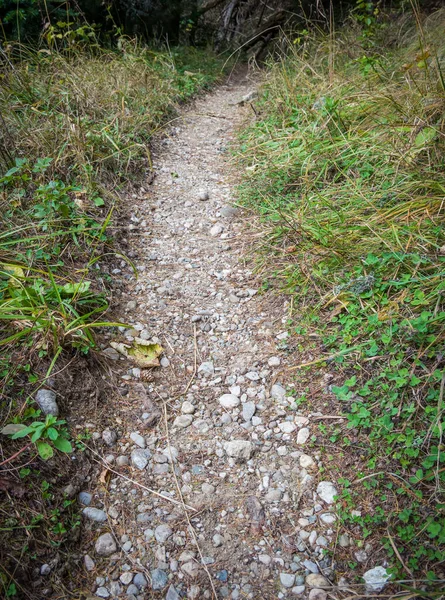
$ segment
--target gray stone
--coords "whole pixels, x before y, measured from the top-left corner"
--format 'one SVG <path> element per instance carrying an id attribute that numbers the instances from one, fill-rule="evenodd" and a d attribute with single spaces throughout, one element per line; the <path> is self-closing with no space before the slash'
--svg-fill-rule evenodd
<path id="1" fill-rule="evenodd" d="M 334 504 L 334 497 L 338 495 L 338 492 L 333 483 L 328 481 L 321 481 L 317 487 L 317 493 L 323 501 L 329 504 Z"/>
<path id="2" fill-rule="evenodd" d="M 43 564 L 40 568 L 40 574 L 44 576 L 49 575 L 51 571 L 51 567 L 47 564 Z"/>
<path id="3" fill-rule="evenodd" d="M 131 459 L 132 465 L 140 470 L 142 470 L 147 466 L 149 458 L 151 457 L 151 452 L 147 449 L 134 449 L 131 454 Z"/>
<path id="4" fill-rule="evenodd" d="M 222 233 L 224 229 L 224 227 L 223 226 L 219 224 L 216 224 L 212 226 L 210 230 L 210 234 L 212 237 L 216 237 Z"/>
<path id="5" fill-rule="evenodd" d="M 284 573 L 280 573 L 280 582 L 283 587 L 287 588 L 291 588 L 294 584 L 295 580 L 295 576 L 294 574 Z"/>
<path id="6" fill-rule="evenodd" d="M 349 534 L 341 534 L 339 537 L 338 542 L 339 546 L 344 548 L 349 546 L 350 544 L 350 539 L 348 535 Z"/>
<path id="7" fill-rule="evenodd" d="M 212 485 L 207 483 L 203 483 L 201 487 L 203 493 L 207 495 L 212 495 L 214 492 L 215 494 L 215 487 Z"/>
<path id="8" fill-rule="evenodd" d="M 213 362 L 209 361 L 205 362 L 204 362 L 199 366 L 198 371 L 198 373 L 203 373 L 204 376 L 210 376 L 214 374 L 214 366 Z"/>
<path id="9" fill-rule="evenodd" d="M 315 462 L 313 458 L 308 455 L 304 454 L 299 457 L 300 466 L 305 469 L 310 469 L 315 466 Z"/>
<path id="10" fill-rule="evenodd" d="M 179 428 L 185 428 L 191 425 L 191 424 L 193 420 L 193 416 L 189 414 L 184 414 L 176 417 L 173 423 L 173 426 Z"/>
<path id="11" fill-rule="evenodd" d="M 215 534 L 212 539 L 213 544 L 215 547 L 219 547 L 223 545 L 224 544 L 224 540 L 223 536 L 219 534 Z"/>
<path id="12" fill-rule="evenodd" d="M 105 512 L 103 510 L 91 507 L 87 507 L 82 510 L 83 515 L 87 518 L 93 521 L 98 522 L 104 522 L 107 520 L 107 516 Z"/>
<path id="13" fill-rule="evenodd" d="M 116 443 L 117 439 L 117 433 L 113 430 L 108 429 L 104 430 L 102 434 L 102 438 L 106 445 L 110 446 L 110 447 L 114 445 Z"/>
<path id="14" fill-rule="evenodd" d="M 121 574 L 119 578 L 122 584 L 127 585 L 128 585 L 132 582 L 133 578 L 133 573 L 129 572 L 123 572 L 125 573 Z"/>
<path id="15" fill-rule="evenodd" d="M 325 577 L 319 574 L 312 573 L 307 576 L 305 581 L 308 586 L 312 588 L 329 588 L 331 587 L 329 583 Z"/>
<path id="16" fill-rule="evenodd" d="M 168 581 L 168 577 L 165 571 L 159 569 L 155 569 L 151 571 L 151 586 L 153 590 L 161 590 L 167 585 Z"/>
<path id="17" fill-rule="evenodd" d="M 242 413 L 243 417 L 246 422 L 250 421 L 254 415 L 256 410 L 256 406 L 254 402 L 248 401 L 250 402 L 245 402 L 242 407 Z"/>
<path id="18" fill-rule="evenodd" d="M 275 367 L 280 365 L 281 361 L 279 357 L 273 356 L 275 357 L 270 357 L 268 360 L 268 365 L 271 367 Z"/>
<path id="19" fill-rule="evenodd" d="M 271 389 L 270 393 L 272 398 L 277 400 L 280 401 L 284 400 L 284 399 L 286 395 L 286 391 L 284 387 L 279 384 L 274 384 L 271 388 Z"/>
<path id="20" fill-rule="evenodd" d="M 244 440 L 235 440 L 228 442 L 226 442 L 224 447 L 226 452 L 228 456 L 236 459 L 240 461 L 246 461 L 250 459 L 252 455 L 253 451 L 253 445 L 251 442 Z"/>
<path id="21" fill-rule="evenodd" d="M 116 465 L 119 466 L 125 466 L 129 465 L 129 459 L 127 456 L 123 455 L 120 456 L 116 458 Z"/>
<path id="22" fill-rule="evenodd" d="M 304 585 L 300 585 L 292 588 L 291 592 L 295 595 L 302 595 L 305 591 L 305 587 Z"/>
<path id="23" fill-rule="evenodd" d="M 197 199 L 200 201 L 205 201 L 209 199 L 209 193 L 205 190 L 199 190 L 197 194 Z"/>
<path id="24" fill-rule="evenodd" d="M 107 598 L 111 595 L 110 594 L 106 587 L 102 586 L 96 590 L 96 596 L 100 597 L 101 598 Z"/>
<path id="25" fill-rule="evenodd" d="M 83 504 L 85 506 L 89 506 L 92 500 L 92 494 L 91 494 L 88 492 L 83 491 L 79 493 L 78 497 L 79 503 Z"/>
<path id="26" fill-rule="evenodd" d="M 219 398 L 219 402 L 222 407 L 228 410 L 231 410 L 239 406 L 241 402 L 240 398 L 236 396 L 233 394 L 224 394 Z"/>
<path id="27" fill-rule="evenodd" d="M 283 421 L 278 424 L 278 426 L 281 432 L 289 434 L 295 431 L 296 427 L 297 426 L 293 423 L 289 421 Z"/>
<path id="28" fill-rule="evenodd" d="M 96 541 L 95 546 L 95 550 L 98 555 L 103 556 L 109 556 L 115 552 L 116 552 L 117 548 L 116 542 L 110 533 L 105 533 L 100 536 Z"/>
<path id="29" fill-rule="evenodd" d="M 154 531 L 156 540 L 160 543 L 164 543 L 172 534 L 173 533 L 171 529 L 168 525 L 162 524 L 158 526 L 157 526 Z"/>
<path id="30" fill-rule="evenodd" d="M 191 414 L 192 414 L 195 412 L 195 408 L 192 403 L 188 401 L 184 401 L 181 407 L 181 412 L 186 415 Z"/>
<path id="31" fill-rule="evenodd" d="M 131 600 L 136 600 L 136 595 L 140 594 L 138 589 L 134 584 L 130 584 L 127 589 L 127 591 L 126 589 L 127 597 L 131 598 Z"/>
<path id="32" fill-rule="evenodd" d="M 95 563 L 93 559 L 87 554 L 84 557 L 84 565 L 87 571 L 89 571 L 89 572 L 93 571 L 95 567 Z"/>
<path id="33" fill-rule="evenodd" d="M 383 566 L 378 566 L 371 569 L 364 573 L 363 577 L 365 584 L 366 592 L 369 593 L 379 592 L 383 590 L 386 585 L 391 577 L 391 576 Z"/>
<path id="34" fill-rule="evenodd" d="M 140 590 L 146 587 L 147 587 L 148 583 L 146 577 L 141 573 L 139 572 L 134 575 L 133 582 L 133 584 Z"/>
<path id="35" fill-rule="evenodd" d="M 325 590 L 321 589 L 311 589 L 309 593 L 308 599 L 311 600 L 327 600 L 327 593 Z"/>
<path id="36" fill-rule="evenodd" d="M 112 581 L 109 586 L 109 589 L 111 596 L 116 597 L 122 594 L 122 588 L 121 584 L 117 581 Z"/>
<path id="37" fill-rule="evenodd" d="M 298 431 L 296 442 L 297 444 L 302 445 L 306 443 L 310 436 L 310 430 L 307 428 L 303 428 Z"/>
<path id="38" fill-rule="evenodd" d="M 36 394 L 35 399 L 41 410 L 45 415 L 59 416 L 59 409 L 56 400 L 56 394 L 54 391 L 47 389 L 40 389 Z"/>
<path id="39" fill-rule="evenodd" d="M 168 588 L 167 594 L 165 598 L 165 600 L 181 600 L 181 598 L 179 595 L 179 594 L 173 585 L 170 585 L 169 590 Z"/>
<path id="40" fill-rule="evenodd" d="M 181 565 L 181 571 L 187 575 L 192 578 L 196 578 L 199 574 L 200 570 L 199 566 L 196 562 L 192 561 L 190 561 Z"/>
<path id="41" fill-rule="evenodd" d="M 143 449 L 146 447 L 146 443 L 144 437 L 138 433 L 133 431 L 130 435 L 130 439 L 138 446 Z"/>

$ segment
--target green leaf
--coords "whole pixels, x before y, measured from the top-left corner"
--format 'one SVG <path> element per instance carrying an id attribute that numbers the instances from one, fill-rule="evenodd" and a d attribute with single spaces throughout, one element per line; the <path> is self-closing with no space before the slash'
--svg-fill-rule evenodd
<path id="1" fill-rule="evenodd" d="M 437 132 L 434 128 L 426 127 L 420 131 L 417 135 L 414 142 L 415 147 L 420 148 L 427 144 L 429 142 L 433 141 L 437 134 Z"/>
<path id="2" fill-rule="evenodd" d="M 431 538 L 437 537 L 441 531 L 442 527 L 439 523 L 433 521 L 427 526 L 427 530 Z"/>
<path id="3" fill-rule="evenodd" d="M 30 427 L 26 427 L 18 431 L 11 436 L 11 439 L 17 439 L 22 438 L 30 434 L 34 431 L 34 428 Z"/>
<path id="4" fill-rule="evenodd" d="M 71 443 L 66 439 L 61 437 L 58 437 L 53 443 L 56 448 L 60 451 L 66 453 L 71 453 L 73 450 Z"/>
<path id="5" fill-rule="evenodd" d="M 40 425 L 35 429 L 33 434 L 31 437 L 31 441 L 34 443 L 43 436 L 42 435 L 42 434 L 45 428 L 45 425 Z"/>
<path id="6" fill-rule="evenodd" d="M 36 445 L 40 456 L 45 461 L 51 458 L 54 454 L 52 447 L 47 443 L 46 442 L 38 441 Z"/>
<path id="7" fill-rule="evenodd" d="M 105 202 L 104 201 L 101 197 L 95 197 L 93 201 L 96 207 L 99 207 L 104 206 Z"/>
<path id="8" fill-rule="evenodd" d="M 17 433 L 22 430 L 26 427 L 24 424 L 18 424 L 13 423 L 6 425 L 0 432 L 4 435 L 12 435 Z"/>
<path id="9" fill-rule="evenodd" d="M 58 436 L 59 438 L 59 434 L 58 432 L 55 428 L 51 427 L 49 427 L 47 431 L 47 434 L 50 440 L 51 439 L 53 441 L 57 440 Z"/>

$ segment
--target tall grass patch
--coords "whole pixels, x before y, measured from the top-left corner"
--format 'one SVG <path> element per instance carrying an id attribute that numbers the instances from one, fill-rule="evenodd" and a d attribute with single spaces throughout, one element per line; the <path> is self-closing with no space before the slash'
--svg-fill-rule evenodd
<path id="1" fill-rule="evenodd" d="M 445 22 L 445 13 L 439 12 L 425 20 L 418 18 L 390 19 L 366 36 L 355 23 L 334 35 L 303 33 L 296 45 L 290 38 L 288 54 L 270 67 L 258 104 L 258 119 L 240 133 L 237 161 L 246 170 L 239 194 L 242 203 L 260 216 L 264 239 L 257 267 L 266 277 L 292 296 L 294 330 L 303 339 L 319 339 L 320 363 L 336 375 L 329 393 L 347 417 L 347 427 L 323 425 L 326 442 L 347 454 L 356 453 L 354 471 L 340 478 L 342 492 L 337 504 L 344 523 L 354 533 L 353 550 L 371 540 L 385 548 L 395 575 L 419 583 L 422 578 L 432 583 L 443 577 L 445 530 L 444 366 L 445 214 L 445 89 L 444 85 L 445 49 L 441 35 Z"/>
<path id="2" fill-rule="evenodd" d="M 0 596 L 5 597 L 32 597 L 27 591 L 35 584 L 35 567 L 53 559 L 55 547 L 71 558 L 70 544 L 78 539 L 80 522 L 76 500 L 62 492 L 83 471 L 81 452 L 88 431 L 73 433 L 65 419 L 68 407 L 59 401 L 61 415 L 43 415 L 34 400 L 41 387 L 66 397 L 94 380 L 82 358 L 97 348 L 95 330 L 117 326 L 107 315 L 114 287 L 107 258 L 111 255 L 132 262 L 120 253 L 119 231 L 115 217 L 126 211 L 125 196 L 145 185 L 145 193 L 152 175 L 151 140 L 168 120 L 175 118 L 177 106 L 219 78 L 221 64 L 210 52 L 180 48 L 165 52 L 153 50 L 123 37 L 112 51 L 95 44 L 72 44 L 60 52 L 51 44 L 32 50 L 14 44 L 0 48 L 0 464 L 0 491 L 3 501 L 0 522 Z M 76 559 L 67 558 L 66 573 L 78 573 Z M 63 572 L 58 580 L 62 597 L 72 594 L 65 589 Z M 75 405 L 87 400 L 79 390 Z"/>

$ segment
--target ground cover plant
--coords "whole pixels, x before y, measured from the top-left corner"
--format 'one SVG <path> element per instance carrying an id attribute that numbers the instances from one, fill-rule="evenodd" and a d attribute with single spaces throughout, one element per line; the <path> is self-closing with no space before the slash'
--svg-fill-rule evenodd
<path id="1" fill-rule="evenodd" d="M 38 389 L 56 385 L 70 360 L 95 353 L 97 329 L 117 325 L 106 316 L 111 298 L 106 257 L 120 253 L 119 232 L 115 219 L 121 212 L 120 198 L 136 185 L 145 185 L 152 175 L 151 139 L 174 116 L 178 105 L 219 78 L 222 63 L 209 52 L 190 48 L 154 50 L 124 36 L 116 38 L 113 49 L 101 48 L 91 27 L 73 28 L 66 22 L 50 28 L 38 48 L 29 48 L 14 42 L 4 44 L 0 51 L 0 385 L 1 465 L 0 489 L 5 500 L 0 509 L 0 545 L 2 549 L 0 576 L 0 596 L 31 597 L 25 586 L 34 565 L 52 557 L 55 550 L 66 559 L 65 573 L 70 571 L 66 550 L 77 537 L 80 521 L 75 502 L 62 491 L 81 470 L 80 461 L 73 463 L 72 454 L 83 449 L 84 432 L 73 433 L 63 417 L 45 416 L 33 400 Z"/>
<path id="2" fill-rule="evenodd" d="M 407 581 L 401 587 L 441 592 L 440 580 L 444 578 L 445 506 L 444 390 L 445 290 L 444 180 L 445 114 L 443 11 L 424 19 L 415 8 L 403 17 L 382 18 L 363 4 L 345 30 L 326 35 L 307 29 L 288 38 L 286 56 L 271 66 L 258 101 L 256 122 L 241 132 L 236 160 L 244 167 L 244 180 L 239 192 L 240 202 L 260 216 L 263 248 L 257 267 L 264 273 L 265 287 L 273 285 L 291 295 L 293 310 L 291 330 L 302 340 L 311 341 L 319 356 L 312 367 L 295 369 L 297 383 L 329 370 L 335 381 L 321 397 L 347 416 L 347 426 L 321 425 L 324 442 L 337 453 L 355 457 L 353 469 L 342 473 L 338 510 L 346 528 L 355 532 L 355 551 L 372 538 L 384 549 L 395 579 Z M 348 566 L 360 568 L 354 558 Z"/>

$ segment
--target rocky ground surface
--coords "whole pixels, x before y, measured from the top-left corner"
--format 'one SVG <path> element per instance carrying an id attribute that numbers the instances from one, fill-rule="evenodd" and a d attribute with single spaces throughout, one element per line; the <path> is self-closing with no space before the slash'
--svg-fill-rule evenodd
<path id="1" fill-rule="evenodd" d="M 258 294 L 261 283 L 243 261 L 247 233 L 244 215 L 232 206 L 235 175 L 227 160 L 227 147 L 238 123 L 253 114 L 248 103 L 238 102 L 254 88 L 246 78 L 224 85 L 195 103 L 171 129 L 158 148 L 155 181 L 133 197 L 128 230 L 130 253 L 140 275 L 136 281 L 127 262 L 116 264 L 111 276 L 122 293 L 123 318 L 132 326 L 122 331 L 122 341 L 130 345 L 136 338 L 161 344 L 164 349 L 160 368 L 150 371 L 131 364 L 107 343 L 103 348 L 120 380 L 120 401 L 107 410 L 108 428 L 100 431 L 91 423 L 97 458 L 101 463 L 101 476 L 84 485 L 78 501 L 84 505 L 84 565 L 89 574 L 91 596 L 102 598 L 164 599 L 249 598 L 260 599 L 293 598 L 327 600 L 347 585 L 326 549 L 350 545 L 348 535 L 339 531 L 333 503 L 339 486 L 321 475 L 321 457 L 309 448 L 320 414 L 308 414 L 294 402 L 291 377 L 286 375 L 288 335 L 286 331 L 287 301 Z M 367 591 L 374 591 L 371 575 Z"/>

